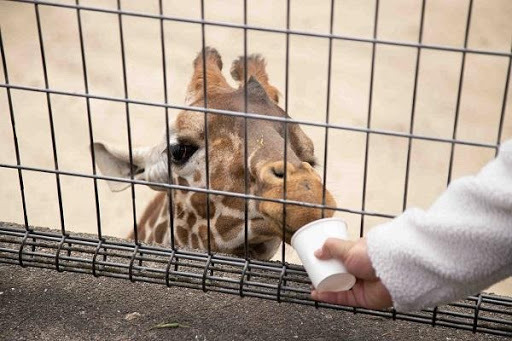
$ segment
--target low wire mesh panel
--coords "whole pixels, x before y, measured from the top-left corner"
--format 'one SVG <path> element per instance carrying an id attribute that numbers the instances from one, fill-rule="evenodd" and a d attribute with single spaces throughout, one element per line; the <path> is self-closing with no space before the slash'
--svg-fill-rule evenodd
<path id="1" fill-rule="evenodd" d="M 1 188 L 0 259 L 2 263 L 84 273 L 289 302 L 509 336 L 512 336 L 512 304 L 510 280 L 490 289 L 500 295 L 480 293 L 453 304 L 416 313 L 357 309 L 311 301 L 309 294 L 310 281 L 287 244 L 294 230 L 311 220 L 334 215 L 345 219 L 352 237 L 362 236 L 372 227 L 389 220 L 410 206 L 428 207 L 452 179 L 474 173 L 495 155 L 501 142 L 512 135 L 512 112 L 508 104 L 511 63 L 512 9 L 508 1 L 461 1 L 453 4 L 437 1 L 329 1 L 312 3 L 291 1 L 231 2 L 202 1 L 186 5 L 171 1 L 137 2 L 125 0 L 101 2 L 19 0 L 0 2 L 1 95 L 0 104 L 0 170 Z M 294 186 L 302 181 L 309 192 Z"/>

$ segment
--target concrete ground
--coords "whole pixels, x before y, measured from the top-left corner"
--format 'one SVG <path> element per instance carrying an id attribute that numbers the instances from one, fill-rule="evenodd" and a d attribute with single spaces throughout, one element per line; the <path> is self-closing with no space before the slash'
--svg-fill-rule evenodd
<path id="1" fill-rule="evenodd" d="M 92 276 L 7 265 L 0 265 L 0 340 L 158 340 L 162 339 L 177 340 L 366 340 L 498 340 L 503 338 L 465 331 L 381 318 L 326 309 L 317 310 L 313 307 L 288 304 L 216 293 L 205 293 L 196 290 L 170 288 L 144 283 L 135 283 L 103 277 L 96 278 Z M 169 328 L 155 328 L 162 323 L 167 324 Z"/>

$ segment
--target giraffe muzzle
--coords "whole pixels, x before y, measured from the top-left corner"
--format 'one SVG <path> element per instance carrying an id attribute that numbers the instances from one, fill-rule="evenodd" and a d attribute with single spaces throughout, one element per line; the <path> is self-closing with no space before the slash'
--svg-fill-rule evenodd
<path id="1" fill-rule="evenodd" d="M 320 177 L 312 167 L 307 163 L 304 162 L 298 165 L 290 163 L 286 164 L 286 200 L 301 202 L 318 205 L 323 205 L 325 195 L 325 206 L 330 207 L 336 207 L 336 203 L 333 197 L 327 189 L 324 196 L 324 188 Z M 310 207 L 294 204 L 286 204 L 286 215 L 284 212 L 283 204 L 269 201 L 261 201 L 259 205 L 259 209 L 262 214 L 276 225 L 276 234 L 282 236 L 283 221 L 284 224 L 286 240 L 288 243 L 294 232 L 304 225 L 312 221 L 326 217 L 330 217 L 334 214 L 333 210 Z M 269 163 L 263 167 L 259 175 L 260 186 L 261 190 L 260 195 L 265 198 L 274 199 L 284 199 L 285 175 L 285 166 L 283 161 Z"/>

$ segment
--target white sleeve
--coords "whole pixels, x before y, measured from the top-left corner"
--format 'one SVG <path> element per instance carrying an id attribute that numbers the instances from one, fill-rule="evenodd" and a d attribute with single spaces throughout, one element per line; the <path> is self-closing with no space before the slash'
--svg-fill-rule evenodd
<path id="1" fill-rule="evenodd" d="M 390 222 L 376 227 L 367 234 L 368 252 L 376 273 L 391 294 L 395 308 L 400 311 L 418 310 L 459 299 L 484 289 L 496 282 L 512 275 L 512 139 L 501 147 L 497 158 L 485 166 L 478 175 L 462 178 L 452 182 L 447 189 L 428 210 L 410 209 Z"/>

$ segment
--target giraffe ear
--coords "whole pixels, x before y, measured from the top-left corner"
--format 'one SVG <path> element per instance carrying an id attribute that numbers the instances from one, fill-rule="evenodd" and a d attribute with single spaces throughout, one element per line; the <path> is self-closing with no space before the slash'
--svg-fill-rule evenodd
<path id="1" fill-rule="evenodd" d="M 263 87 L 258 81 L 255 77 L 251 76 L 247 82 L 246 86 L 248 95 L 250 98 L 262 100 L 266 101 L 270 101 L 270 98 L 269 98 L 267 93 Z"/>
<path id="2" fill-rule="evenodd" d="M 94 143 L 92 149 L 94 150 L 96 163 L 99 169 L 105 176 L 130 179 L 131 171 L 133 171 L 134 179 L 143 179 L 144 173 L 144 158 L 138 150 L 133 151 L 132 156 L 133 164 L 130 164 L 130 160 L 128 151 L 108 146 L 102 143 Z M 116 181 L 107 181 L 109 188 L 114 192 L 122 191 L 131 185 L 129 183 Z"/>

